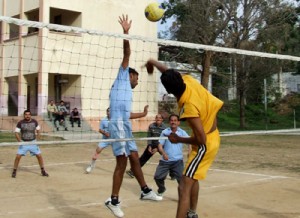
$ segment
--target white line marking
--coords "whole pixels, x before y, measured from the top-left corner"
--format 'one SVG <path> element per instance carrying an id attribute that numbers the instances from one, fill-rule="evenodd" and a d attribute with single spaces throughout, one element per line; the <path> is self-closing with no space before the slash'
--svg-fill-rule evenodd
<path id="1" fill-rule="evenodd" d="M 281 176 L 275 176 L 263 174 L 251 173 L 246 172 L 234 171 L 229 170 L 215 169 L 210 169 L 210 171 L 217 171 L 230 173 L 237 174 L 249 175 L 256 176 L 261 176 L 266 177 L 284 179 L 289 178 L 291 177 Z"/>

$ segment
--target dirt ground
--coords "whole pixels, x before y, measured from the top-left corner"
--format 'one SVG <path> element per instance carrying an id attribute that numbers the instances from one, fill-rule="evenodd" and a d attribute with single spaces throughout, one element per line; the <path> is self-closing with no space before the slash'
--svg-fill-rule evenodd
<path id="1" fill-rule="evenodd" d="M 199 217 L 226 218 L 300 218 L 300 135 L 291 136 L 285 135 L 276 136 L 266 135 L 252 135 L 249 136 L 222 137 L 222 144 L 216 160 L 209 172 L 206 180 L 200 182 L 200 190 L 198 206 Z M 110 195 L 112 184 L 112 178 L 115 162 L 110 148 L 105 150 L 97 162 L 97 166 L 91 174 L 85 174 L 84 171 L 95 148 L 96 144 L 87 144 L 83 145 L 42 145 L 41 149 L 45 160 L 46 170 L 51 174 L 49 178 L 42 177 L 35 157 L 25 156 L 21 161 L 16 179 L 11 178 L 12 167 L 17 147 L 0 147 L 0 213 L 0 217 L 17 218 L 41 218 L 106 218 L 113 217 L 110 211 L 105 208 L 104 202 Z M 177 204 L 177 183 L 167 178 L 166 183 L 167 191 L 162 202 L 139 201 L 140 190 L 136 181 L 125 174 L 120 196 L 125 217 L 134 218 L 146 218 L 159 217 L 170 218 L 175 217 Z M 155 155 L 143 168 L 146 180 L 149 186 L 157 190 L 153 177 L 159 156 Z M 144 150 L 144 145 L 140 145 L 140 153 Z"/>

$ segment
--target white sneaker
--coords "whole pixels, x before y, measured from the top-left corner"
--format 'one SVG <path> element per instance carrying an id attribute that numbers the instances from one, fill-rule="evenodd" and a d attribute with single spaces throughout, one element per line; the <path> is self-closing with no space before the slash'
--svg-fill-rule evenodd
<path id="1" fill-rule="evenodd" d="M 164 198 L 162 196 L 158 196 L 155 192 L 151 191 L 150 192 L 146 194 L 147 193 L 141 192 L 141 198 L 139 199 L 144 200 L 151 200 L 156 201 L 160 201 Z"/>
<path id="2" fill-rule="evenodd" d="M 97 161 L 93 160 L 92 161 L 88 167 L 86 169 L 86 173 L 91 173 L 91 171 L 95 168 L 95 164 L 96 162 Z"/>
<path id="3" fill-rule="evenodd" d="M 120 218 L 124 217 L 124 214 L 120 207 L 120 203 L 116 205 L 111 204 L 111 200 L 110 198 L 105 201 L 105 205 L 116 217 Z"/>

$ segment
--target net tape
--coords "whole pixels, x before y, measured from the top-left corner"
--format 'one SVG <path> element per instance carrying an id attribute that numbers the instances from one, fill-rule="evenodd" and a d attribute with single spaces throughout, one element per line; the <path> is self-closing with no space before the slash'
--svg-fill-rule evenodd
<path id="1" fill-rule="evenodd" d="M 54 141 L 50 141 L 20 142 L 6 142 L 0 143 L 0 147 L 10 146 L 14 145 L 31 145 L 33 144 L 44 145 L 55 144 L 53 145 L 70 144 L 83 144 L 88 142 L 89 143 L 109 142 L 126 141 L 139 141 L 156 140 L 160 140 L 160 139 L 164 140 L 169 139 L 166 137 L 143 137 L 139 138 L 134 138 L 112 139 L 98 139 L 80 140 L 70 140 Z M 295 128 L 293 129 L 269 130 L 246 131 L 228 132 L 221 132 L 220 135 L 222 137 L 226 137 L 244 135 L 253 135 L 257 134 L 261 135 L 274 134 L 286 134 L 288 133 L 300 135 L 300 128 Z"/>
<path id="2" fill-rule="evenodd" d="M 42 28 L 47 28 L 53 30 L 66 32 L 83 33 L 94 35 L 108 36 L 113 37 L 125 39 L 133 39 L 156 43 L 164 45 L 176 46 L 188 48 L 193 49 L 199 49 L 211 51 L 228 53 L 233 54 L 237 54 L 251 56 L 255 56 L 269 58 L 274 58 L 284 60 L 300 61 L 300 57 L 288 55 L 284 55 L 276 54 L 261 52 L 230 48 L 209 45 L 197 44 L 184 42 L 171 40 L 157 39 L 145 37 L 134 35 L 111 33 L 102 31 L 85 29 L 84 28 L 68 26 L 53 24 L 39 22 L 19 19 L 5 16 L 0 16 L 0 21 L 3 21 L 7 23 L 14 24 L 20 26 L 24 26 L 37 28 L 41 29 Z"/>

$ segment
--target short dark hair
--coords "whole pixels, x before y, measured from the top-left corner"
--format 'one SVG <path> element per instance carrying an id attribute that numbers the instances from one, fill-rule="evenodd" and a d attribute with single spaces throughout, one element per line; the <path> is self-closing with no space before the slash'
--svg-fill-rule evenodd
<path id="1" fill-rule="evenodd" d="M 134 68 L 130 68 L 129 66 L 129 73 L 131 73 L 139 75 L 139 74 Z"/>
<path id="2" fill-rule="evenodd" d="M 169 117 L 169 121 L 170 121 L 172 117 L 177 117 L 178 122 L 180 119 L 178 115 L 176 114 L 171 114 Z"/>
<path id="3" fill-rule="evenodd" d="M 62 101 L 61 99 L 60 103 L 63 102 L 64 103 L 63 99 Z"/>
<path id="4" fill-rule="evenodd" d="M 31 115 L 31 111 L 28 109 L 26 109 L 23 114 L 26 115 L 24 114 L 29 112 Z"/>
<path id="5" fill-rule="evenodd" d="M 162 73 L 162 74 L 160 78 L 163 85 L 168 93 L 170 93 L 176 96 L 176 97 L 180 97 L 183 93 L 185 91 L 186 85 L 183 80 L 181 74 L 173 69 L 169 69 Z"/>

